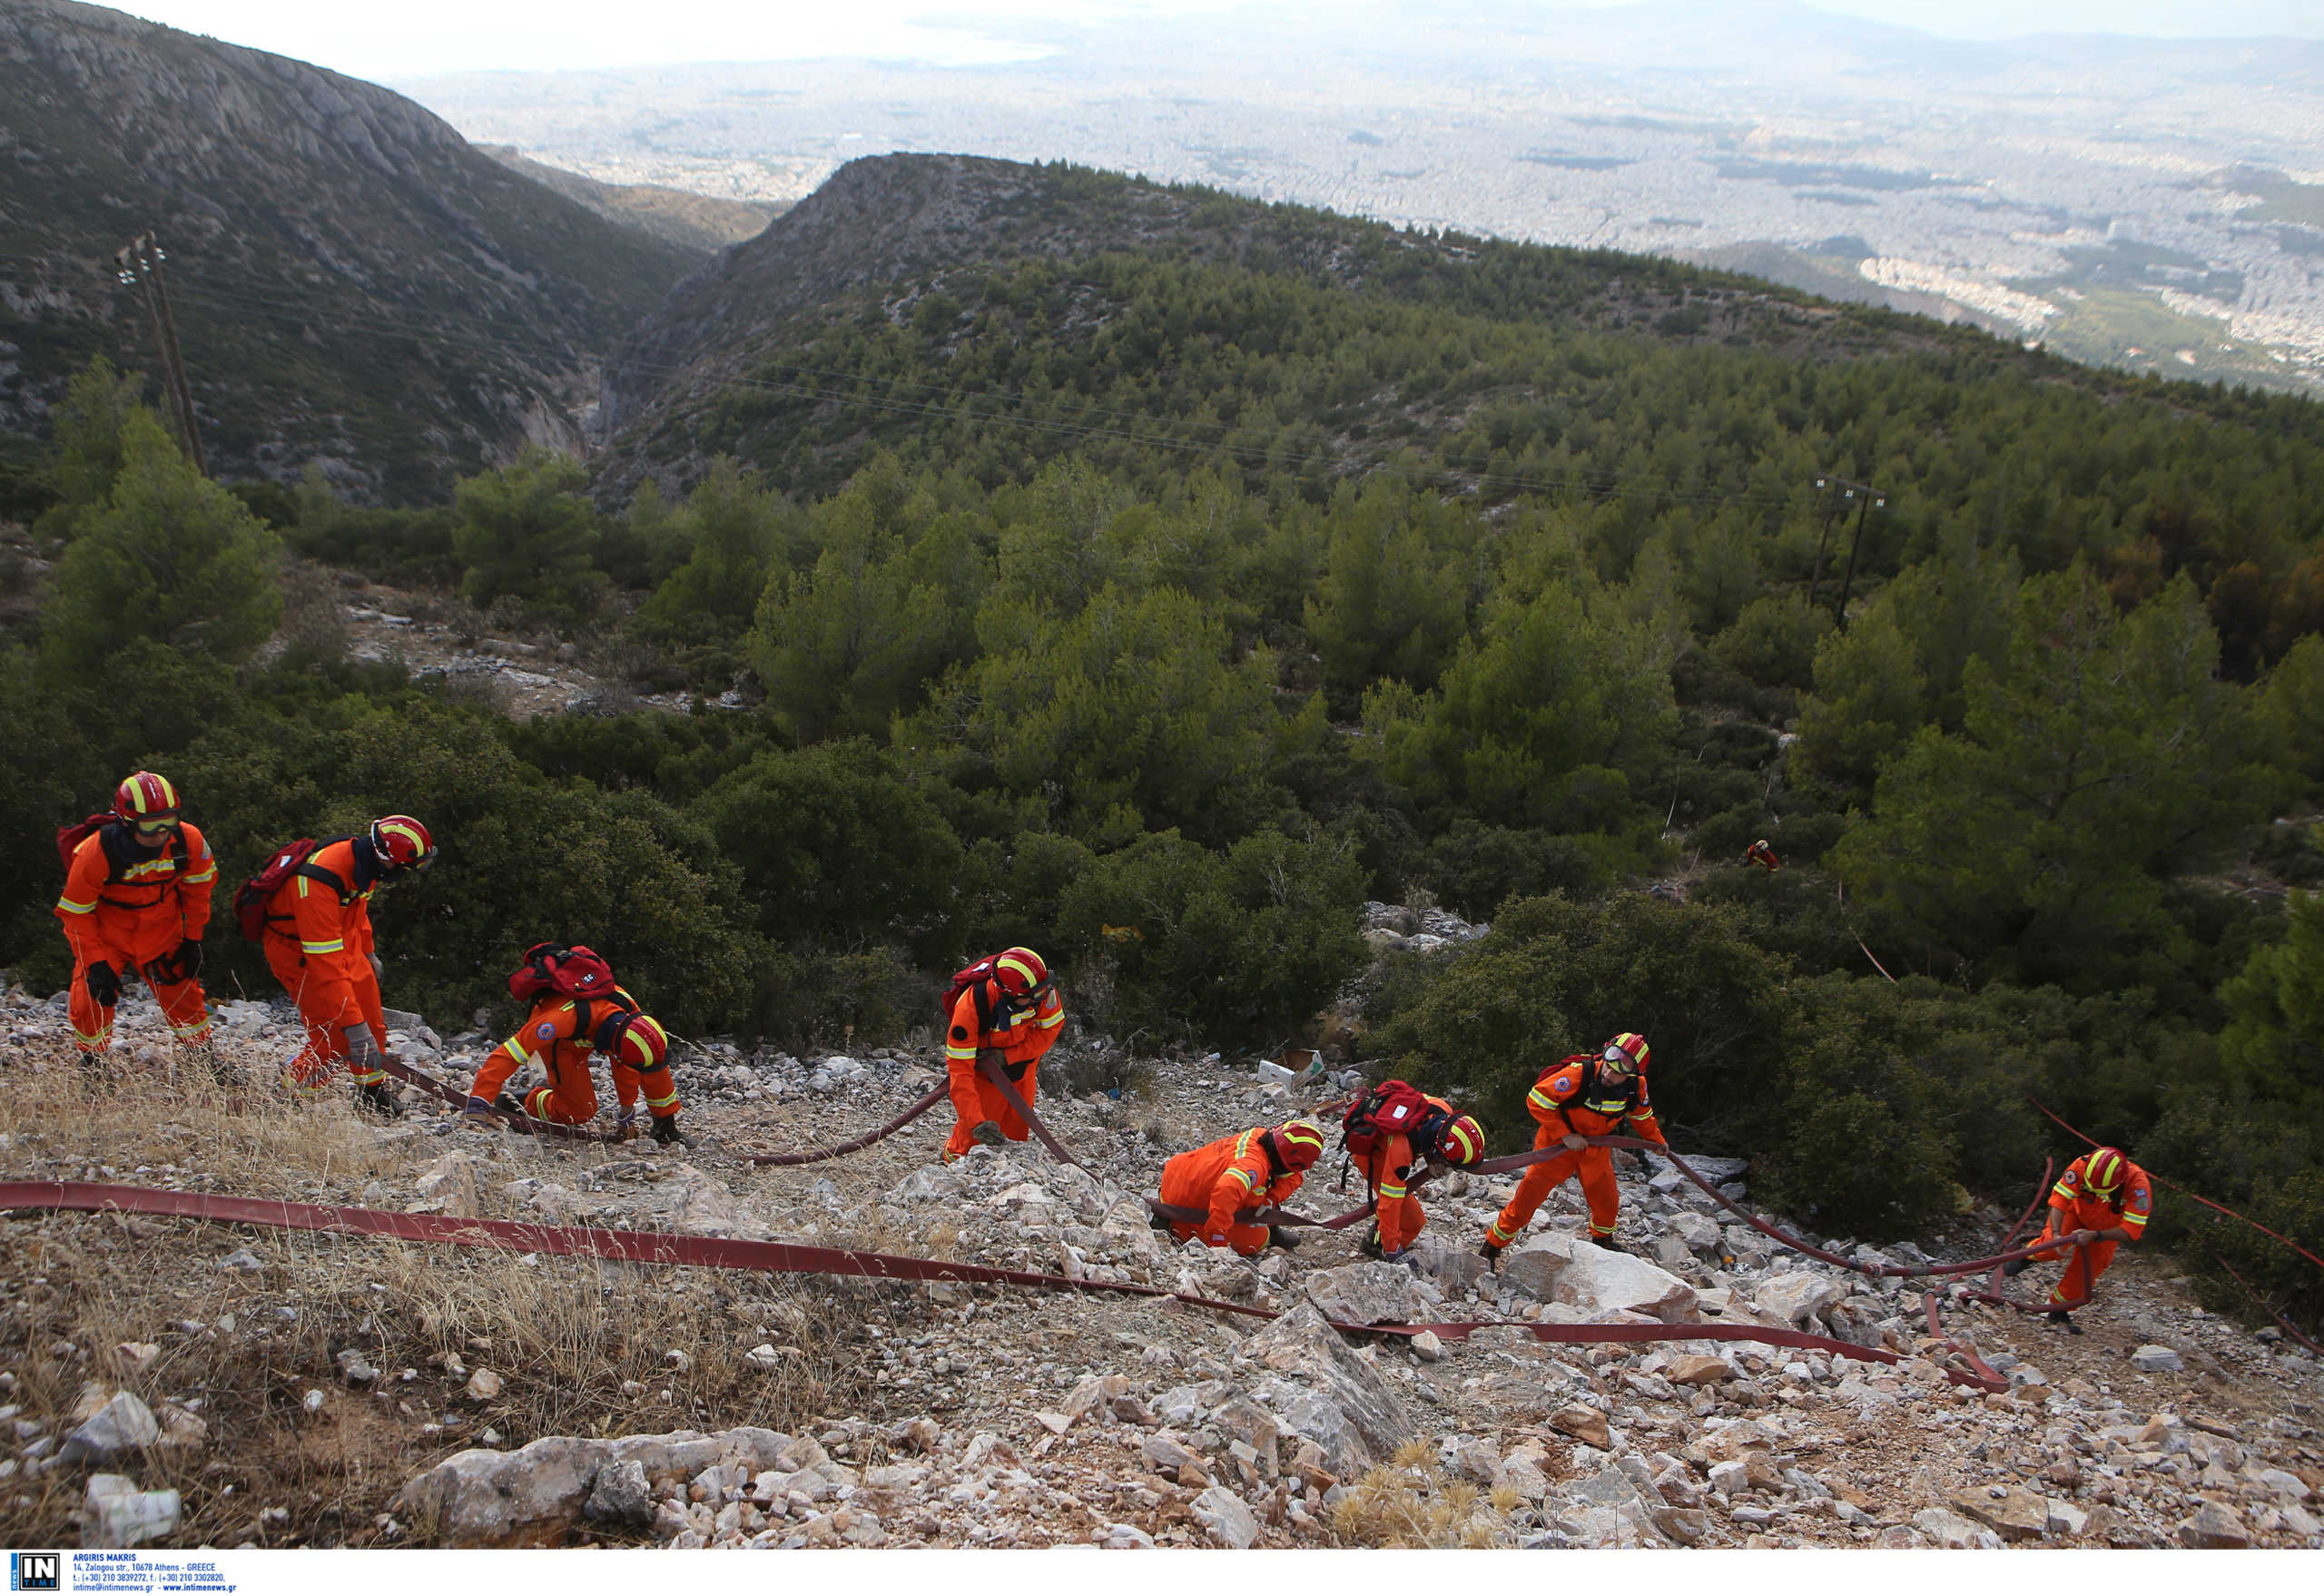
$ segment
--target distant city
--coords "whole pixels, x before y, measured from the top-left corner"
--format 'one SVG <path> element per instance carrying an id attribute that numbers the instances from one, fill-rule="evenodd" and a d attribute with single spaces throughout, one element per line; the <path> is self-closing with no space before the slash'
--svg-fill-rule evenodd
<path id="1" fill-rule="evenodd" d="M 1429 228 L 1662 254 L 1750 271 L 1815 291 L 1965 320 L 2093 363 L 2313 391 L 2324 387 L 2324 44 L 2055 38 L 1968 45 L 1791 8 L 1702 7 L 1592 12 L 1520 30 L 1489 12 L 1249 18 L 1163 33 L 1125 27 L 1023 29 L 1049 54 L 1017 65 L 948 69 L 829 60 L 537 74 L 469 74 L 395 82 L 467 134 L 609 182 L 650 182 L 735 199 L 795 201 L 854 156 L 912 149 L 1078 163 Z"/>

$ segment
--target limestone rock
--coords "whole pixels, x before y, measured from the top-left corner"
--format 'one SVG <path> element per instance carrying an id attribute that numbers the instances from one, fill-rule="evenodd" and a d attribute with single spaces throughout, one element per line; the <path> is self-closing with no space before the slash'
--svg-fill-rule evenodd
<path id="1" fill-rule="evenodd" d="M 1341 1461 L 1382 1462 L 1417 1433 L 1413 1419 L 1371 1364 L 1358 1356 L 1311 1303 L 1305 1302 L 1243 1343 L 1242 1355 L 1282 1378 L 1253 1387 L 1252 1394 L 1269 1406 L 1285 1430 L 1309 1437 L 1332 1453 L 1335 1444 L 1317 1432 L 1334 1430 L 1333 1418 L 1359 1443 L 1352 1460 L 1344 1444 L 1338 1449 Z M 1349 1472 L 1335 1461 L 1331 1471 L 1345 1479 Z"/>
<path id="2" fill-rule="evenodd" d="M 1559 1273 L 1552 1288 L 1552 1300 L 1594 1314 L 1631 1312 L 1669 1324 L 1699 1323 L 1697 1295 L 1690 1285 L 1663 1268 L 1632 1255 L 1584 1243 L 1575 1245 L 1569 1266 Z"/>
<path id="3" fill-rule="evenodd" d="M 1581 1404 L 1573 1404 L 1561 1408 L 1549 1415 L 1548 1422 L 1552 1427 L 1588 1444 L 1603 1450 L 1610 1448 L 1610 1438 L 1605 1416 L 1595 1408 Z"/>
<path id="4" fill-rule="evenodd" d="M 467 1394 L 473 1400 L 480 1403 L 493 1400 L 500 1394 L 504 1384 L 502 1377 L 490 1369 L 479 1367 L 471 1374 L 464 1387 Z"/>
<path id="5" fill-rule="evenodd" d="M 2199 1549 L 2243 1549 L 2250 1544 L 2250 1532 L 2234 1509 L 2215 1502 L 2204 1502 L 2193 1515 L 2177 1526 L 2176 1534 L 2183 1546 Z"/>
<path id="6" fill-rule="evenodd" d="M 1673 1216 L 1666 1222 L 1668 1232 L 1696 1255 L 1708 1257 L 1718 1256 L 1723 1239 L 1719 1226 L 1706 1217 L 1690 1211 L 1683 1211 Z"/>
<path id="7" fill-rule="evenodd" d="M 156 1443 L 161 1434 L 160 1425 L 147 1404 L 132 1392 L 116 1392 L 67 1436 L 58 1454 L 64 1463 L 89 1462 L 107 1463 Z"/>
<path id="8" fill-rule="evenodd" d="M 1804 1329 L 1846 1298 L 1848 1287 L 1843 1283 L 1810 1270 L 1796 1270 L 1777 1275 L 1760 1284 L 1753 1295 L 1753 1306 L 1771 1318 Z"/>
<path id="9" fill-rule="evenodd" d="M 1336 1268 L 1315 1271 L 1306 1277 L 1305 1287 L 1307 1297 L 1330 1321 L 1357 1325 L 1417 1323 L 1428 1317 L 1429 1305 L 1422 1296 L 1413 1274 L 1401 1265 L 1382 1261 L 1366 1261 Z"/>
<path id="10" fill-rule="evenodd" d="M 2153 1373 L 2183 1371 L 2184 1364 L 2181 1355 L 2170 1347 L 2155 1345 L 2139 1346 L 2131 1355 L 2130 1360 L 2133 1367 L 2142 1372 Z"/>
<path id="11" fill-rule="evenodd" d="M 1938 1546 L 1948 1549 L 1998 1549 L 2002 1544 L 2000 1537 L 1992 1531 L 1945 1509 L 1933 1507 L 1915 1512 L 1913 1520 L 1915 1526 Z"/>
<path id="12" fill-rule="evenodd" d="M 471 1449 L 458 1453 L 408 1481 L 396 1501 L 420 1543 L 457 1546 L 554 1545 L 603 1485 L 609 1506 L 628 1501 L 632 1477 L 625 1470 L 606 1483 L 607 1472 L 634 1462 L 655 1495 L 677 1494 L 705 1469 L 727 1464 L 744 1477 L 782 1464 L 797 1471 L 812 1467 L 822 1449 L 770 1431 L 748 1426 L 709 1435 L 691 1431 L 615 1439 L 546 1437 L 513 1452 Z"/>
<path id="13" fill-rule="evenodd" d="M 1735 1377 L 1737 1371 L 1722 1358 L 1699 1354 L 1687 1354 L 1677 1356 L 1663 1372 L 1665 1377 L 1674 1384 L 1700 1386 L 1712 1384 Z"/>
<path id="14" fill-rule="evenodd" d="M 1189 1505 L 1189 1510 L 1216 1542 L 1237 1550 L 1248 1549 L 1257 1539 L 1260 1532 L 1258 1522 L 1243 1500 L 1223 1485 L 1213 1485 L 1197 1495 Z"/>
<path id="15" fill-rule="evenodd" d="M 1410 1256 L 1421 1273 L 1436 1282 L 1444 1292 L 1458 1294 L 1475 1289 L 1492 1269 L 1484 1258 L 1473 1250 L 1419 1244 Z"/>
<path id="16" fill-rule="evenodd" d="M 2048 1504 L 2042 1497 L 2016 1487 L 1997 1488 L 1999 1494 L 1985 1491 L 1962 1492 L 1953 1498 L 1950 1504 L 1955 1511 L 1982 1522 L 2008 1541 L 2035 1540 L 2048 1532 L 2050 1517 Z"/>
<path id="17" fill-rule="evenodd" d="M 1512 1489 L 1525 1502 L 1539 1502 L 1547 1494 L 1549 1488 L 1545 1453 L 1537 1443 L 1516 1448 L 1500 1461 L 1492 1482 L 1493 1487 Z"/>
<path id="18" fill-rule="evenodd" d="M 603 1464 L 597 1472 L 582 1511 L 589 1521 L 641 1528 L 648 1527 L 654 1520 L 654 1506 L 650 1483 L 643 1463 L 634 1459 Z"/>

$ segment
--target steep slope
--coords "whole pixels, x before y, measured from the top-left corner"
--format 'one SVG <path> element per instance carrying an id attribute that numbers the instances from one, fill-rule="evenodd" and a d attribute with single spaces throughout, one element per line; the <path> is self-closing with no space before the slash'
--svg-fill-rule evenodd
<path id="1" fill-rule="evenodd" d="M 476 148 L 512 171 L 578 202 L 598 215 L 685 250 L 698 259 L 755 237 L 772 220 L 791 207 L 785 202 L 719 199 L 650 183 L 611 183 L 530 159 L 512 145 L 478 144 Z"/>
<path id="2" fill-rule="evenodd" d="M 668 481 L 690 481 L 719 448 L 779 472 L 789 488 L 819 490 L 896 429 L 976 412 L 981 424 L 1039 429 L 1061 447 L 1078 429 L 1026 410 L 1023 391 L 951 391 L 909 362 L 966 368 L 953 357 L 1037 339 L 1079 350 L 1121 330 L 1151 283 L 1125 281 L 1105 263 L 1130 260 L 1335 291 L 1384 311 L 1424 308 L 1473 320 L 1475 330 L 1547 326 L 1689 343 L 1725 343 L 1817 360 L 1941 350 L 1997 361 L 2037 359 L 1981 334 L 1861 306 L 1834 307 L 1762 281 L 1653 258 L 1408 232 L 1321 212 L 1075 168 L 952 155 L 889 155 L 853 161 L 757 237 L 719 257 L 680 285 L 609 364 L 601 416 L 610 445 L 600 484 L 618 496 L 649 468 Z M 1412 386 L 1379 374 L 1311 416 L 1328 469 L 1347 469 L 1447 436 L 1467 406 L 1413 402 Z M 1229 291 L 1218 280 L 1186 291 L 1202 312 L 1123 360 L 1121 373 L 1153 390 L 1176 381 L 1184 349 L 1265 350 L 1314 320 L 1315 304 L 1290 309 L 1273 326 L 1222 301 Z M 1235 395 L 1180 393 L 1180 419 L 1141 400 L 1137 417 L 1103 412 L 1116 438 L 1236 402 Z M 1029 261 L 1052 269 L 1052 280 L 1029 292 L 1011 271 Z M 890 330 L 923 347 L 916 356 L 882 341 Z M 814 431 L 810 461 L 796 440 Z"/>
<path id="3" fill-rule="evenodd" d="M 308 65 L 62 0 L 11 0 L 0 16 L 0 338 L 11 346 L 0 384 L 0 429 L 35 430 L 66 376 L 94 352 L 156 370 L 155 345 L 135 292 L 114 281 L 114 251 L 150 228 L 166 249 L 178 330 L 213 471 L 289 478 L 319 458 L 352 490 L 398 498 L 439 495 L 456 472 L 533 442 L 574 445 L 599 356 L 699 255 L 610 222 L 489 160 L 430 113 L 390 92 Z"/>

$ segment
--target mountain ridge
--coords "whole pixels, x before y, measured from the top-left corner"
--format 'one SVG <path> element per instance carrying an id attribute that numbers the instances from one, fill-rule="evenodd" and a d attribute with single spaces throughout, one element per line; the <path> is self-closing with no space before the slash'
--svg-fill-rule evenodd
<path id="1" fill-rule="evenodd" d="M 170 290 L 206 448 L 220 476 L 289 478 L 319 461 L 346 490 L 363 498 L 441 498 L 456 475 L 533 445 L 577 449 L 599 354 L 700 255 L 616 225 L 489 159 L 438 116 L 394 92 L 310 65 L 66 0 L 12 0 L 0 19 L 0 337 L 15 369 L 0 377 L 0 429 L 36 431 L 69 374 L 96 352 L 151 370 L 157 361 L 140 301 L 116 281 L 111 256 L 132 234 L 153 230 L 169 253 Z"/>

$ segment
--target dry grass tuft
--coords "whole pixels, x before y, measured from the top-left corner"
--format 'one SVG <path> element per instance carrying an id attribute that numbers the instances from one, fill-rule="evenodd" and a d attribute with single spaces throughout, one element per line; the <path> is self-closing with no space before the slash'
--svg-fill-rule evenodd
<path id="1" fill-rule="evenodd" d="M 1333 1510 L 1332 1529 L 1343 1543 L 1369 1547 L 1445 1549 L 1477 1549 L 1504 1543 L 1507 1531 L 1505 1492 L 1490 1499 L 1471 1482 L 1445 1477 L 1431 1443 L 1418 1440 L 1403 1446 L 1390 1463 L 1368 1470 Z"/>
<path id="2" fill-rule="evenodd" d="M 16 1383 L 0 1397 L 61 1442 L 97 1387 L 132 1389 L 166 1419 L 174 1406 L 207 1426 L 201 1444 L 156 1449 L 111 1467 L 185 1497 L 179 1544 L 377 1544 L 394 1539 L 387 1516 L 404 1481 L 450 1453 L 478 1444 L 517 1445 L 547 1434 L 625 1434 L 756 1424 L 794 1431 L 818 1414 L 860 1408 L 853 1325 L 874 1298 L 831 1281 L 622 1264 L 115 1215 L 21 1215 L 0 1221 L 0 1364 Z M 364 1190 L 374 1180 L 399 1191 L 448 1144 L 420 1132 L 357 1120 L 341 1094 L 300 1106 L 257 1084 L 228 1099 L 204 1073 L 126 1060 L 91 1083 L 64 1051 L 32 1046 L 10 1057 L 11 1093 L 0 1097 L 0 1177 L 98 1180 L 344 1205 L 401 1206 Z M 73 1544 L 87 1468 L 78 1464 L 0 1481 L 0 1526 L 14 1543 Z M 492 1163 L 483 1204 L 517 1212 L 497 1184 L 527 1171 L 576 1184 L 590 1153 L 518 1147 Z M 742 1355 L 762 1343 L 789 1351 L 764 1371 Z M 239 1251 L 257 1265 L 220 1266 Z"/>

